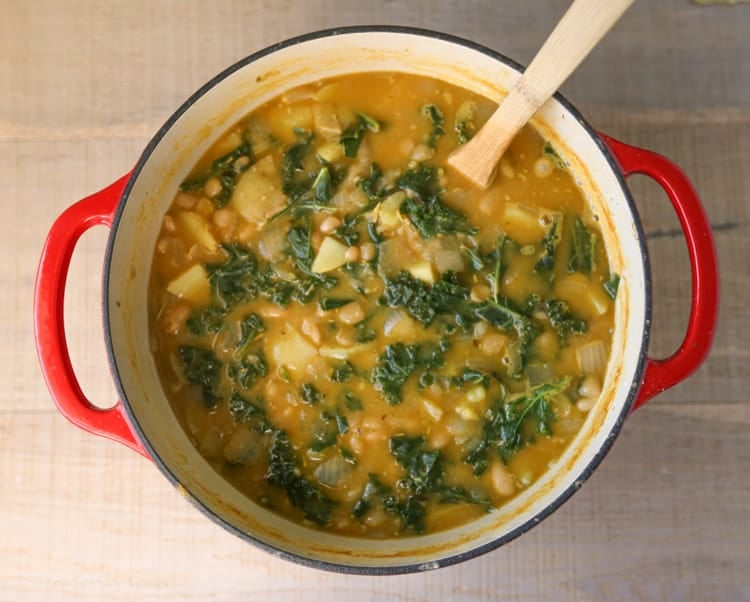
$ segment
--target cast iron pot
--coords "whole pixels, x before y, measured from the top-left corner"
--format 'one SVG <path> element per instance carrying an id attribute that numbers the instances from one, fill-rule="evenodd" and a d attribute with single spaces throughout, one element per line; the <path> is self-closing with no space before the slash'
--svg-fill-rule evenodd
<path id="1" fill-rule="evenodd" d="M 216 473 L 194 448 L 173 414 L 161 385 L 149 347 L 147 288 L 151 260 L 162 218 L 180 182 L 208 147 L 229 127 L 254 108 L 292 86 L 347 73 L 373 71 L 400 71 L 435 77 L 473 90 L 498 102 L 522 69 L 504 56 L 470 42 L 435 32 L 389 27 L 328 30 L 288 40 L 254 54 L 222 72 L 190 97 L 154 136 L 132 172 L 65 211 L 52 226 L 43 251 L 36 284 L 34 313 L 37 345 L 44 376 L 59 410 L 79 428 L 119 441 L 153 460 L 166 477 L 205 514 L 228 530 L 278 556 L 319 568 L 354 573 L 401 573 L 435 568 L 471 558 L 507 543 L 549 516 L 583 484 L 607 453 L 629 413 L 655 395 L 690 375 L 708 355 L 717 319 L 718 291 L 717 259 L 709 222 L 693 187 L 679 168 L 659 155 L 618 142 L 594 130 L 570 103 L 558 95 L 547 103 L 533 121 L 541 134 L 551 140 L 573 171 L 599 219 L 613 270 L 622 277 L 616 302 L 616 322 L 611 355 L 601 397 L 567 451 L 539 481 L 503 507 L 469 524 L 438 533 L 384 541 L 345 537 L 294 524 L 252 502 Z M 664 189 L 678 215 L 688 247 L 692 277 L 692 297 L 689 324 L 682 344 L 670 358 L 657 360 L 646 356 L 651 322 L 651 283 L 643 229 L 624 178 L 638 172 L 655 179 Z M 103 277 L 103 319 L 110 364 L 121 401 L 109 410 L 97 409 L 81 391 L 70 362 L 63 325 L 63 293 L 71 255 L 81 234 L 98 223 L 110 227 Z"/>

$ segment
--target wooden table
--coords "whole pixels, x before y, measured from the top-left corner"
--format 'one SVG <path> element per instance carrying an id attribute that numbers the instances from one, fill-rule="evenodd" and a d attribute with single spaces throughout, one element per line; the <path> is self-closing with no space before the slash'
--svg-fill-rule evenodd
<path id="1" fill-rule="evenodd" d="M 566 95 L 604 132 L 672 157 L 690 174 L 713 221 L 722 267 L 721 318 L 712 357 L 696 375 L 631 416 L 610 455 L 576 496 L 537 528 L 506 547 L 475 560 L 431 573 L 394 577 L 352 577 L 320 572 L 275 559 L 218 528 L 185 502 L 149 462 L 121 446 L 75 429 L 56 411 L 41 377 L 34 346 L 31 306 L 36 264 L 52 219 L 72 203 L 128 171 L 155 130 L 190 93 L 225 66 L 273 42 L 314 29 L 357 23 L 411 24 L 465 36 L 527 63 L 566 6 L 566 1 L 424 0 L 420 2 L 268 1 L 196 1 L 2 0 L 0 11 L 0 258 L 0 378 L 5 392 L 0 399 L 0 600 L 216 600 L 410 601 L 415 600 L 750 600 L 750 345 L 750 12 L 750 5 L 699 7 L 686 0 L 638 2 L 563 89 Z M 685 250 L 673 212 L 660 189 L 649 180 L 630 180 L 648 234 L 655 285 L 653 356 L 668 355 L 680 341 L 687 321 L 690 281 Z M 91 398 L 109 404 L 115 395 L 104 357 L 100 319 L 100 269 L 107 232 L 99 228 L 86 234 L 76 250 L 68 285 L 66 315 L 71 351 L 85 390 Z"/>

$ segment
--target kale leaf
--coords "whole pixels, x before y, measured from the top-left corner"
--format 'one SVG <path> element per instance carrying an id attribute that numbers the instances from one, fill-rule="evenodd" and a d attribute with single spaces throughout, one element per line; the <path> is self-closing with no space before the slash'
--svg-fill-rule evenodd
<path id="1" fill-rule="evenodd" d="M 344 149 L 344 155 L 351 158 L 356 157 L 359 148 L 366 131 L 370 131 L 376 133 L 380 131 L 380 124 L 373 118 L 365 114 L 359 113 L 356 120 L 343 131 L 340 138 L 340 143 Z"/>
<path id="2" fill-rule="evenodd" d="M 266 478 L 267 482 L 273 486 L 285 490 L 292 504 L 303 511 L 306 518 L 321 526 L 327 524 L 330 520 L 331 511 L 336 503 L 327 497 L 311 483 L 302 476 L 299 465 L 287 435 L 284 431 L 277 430 L 273 435 L 269 452 L 270 460 Z"/>
<path id="3" fill-rule="evenodd" d="M 240 325 L 240 337 L 235 355 L 241 358 L 246 352 L 251 343 L 265 330 L 265 326 L 259 315 L 252 313 L 242 318 Z"/>
<path id="4" fill-rule="evenodd" d="M 249 424 L 253 430 L 257 430 L 263 432 L 273 430 L 273 426 L 269 422 L 263 409 L 264 402 L 262 398 L 258 397 L 254 400 L 247 399 L 235 392 L 230 398 L 228 404 L 229 411 L 233 419 L 236 424 Z"/>
<path id="5" fill-rule="evenodd" d="M 389 451 L 400 465 L 405 469 L 406 473 L 403 485 L 407 487 L 417 495 L 421 495 L 432 491 L 439 487 L 442 481 L 444 469 L 440 450 L 428 450 L 424 448 L 425 439 L 421 436 L 413 437 L 402 435 L 389 438 Z"/>
<path id="6" fill-rule="evenodd" d="M 206 334 L 215 334 L 219 332 L 223 325 L 227 312 L 224 310 L 215 306 L 210 306 L 192 314 L 186 321 L 186 326 L 188 330 L 192 335 L 197 337 Z"/>
<path id="7" fill-rule="evenodd" d="M 559 214 L 555 214 L 542 240 L 542 254 L 535 265 L 534 270 L 538 273 L 549 273 L 553 271 L 555 258 L 555 251 L 561 240 L 562 236 L 562 216 Z"/>
<path id="8" fill-rule="evenodd" d="M 572 225 L 572 240 L 571 251 L 568 263 L 568 272 L 573 272 L 577 271 L 587 274 L 591 273 L 595 268 L 595 259 L 596 239 L 593 234 L 587 228 L 580 218 L 577 216 Z"/>
<path id="9" fill-rule="evenodd" d="M 220 246 L 227 255 L 227 260 L 223 263 L 205 265 L 211 285 L 214 299 L 225 309 L 244 301 L 254 298 L 258 294 L 259 272 L 259 265 L 257 260 L 250 250 L 239 243 L 225 243 Z"/>
<path id="10" fill-rule="evenodd" d="M 527 442 L 523 436 L 522 427 L 526 420 L 535 419 L 537 432 L 544 435 L 551 435 L 551 424 L 555 418 L 554 414 L 549 404 L 549 399 L 563 391 L 568 387 L 570 380 L 568 376 L 555 382 L 545 383 L 532 388 L 525 393 L 507 399 L 499 398 L 487 411 L 483 428 L 483 436 L 478 445 L 465 457 L 465 461 L 473 466 L 473 473 L 478 476 L 489 467 L 491 453 L 496 451 L 505 462 Z"/>
<path id="11" fill-rule="evenodd" d="M 434 369 L 442 366 L 443 362 L 442 354 L 446 349 L 445 347 L 425 344 L 404 345 L 403 343 L 396 343 L 387 346 L 384 352 L 379 358 L 372 372 L 371 377 L 373 383 L 391 405 L 398 405 L 402 400 L 402 388 L 408 378 L 419 368 Z"/>
<path id="12" fill-rule="evenodd" d="M 229 200 L 239 178 L 252 164 L 252 151 L 249 142 L 243 142 L 239 147 L 215 160 L 207 171 L 195 177 L 184 180 L 179 188 L 186 192 L 195 192 L 202 191 L 207 181 L 213 177 L 217 178 L 221 185 L 221 190 L 212 200 L 217 208 L 224 206 Z"/>
<path id="13" fill-rule="evenodd" d="M 182 365 L 185 379 L 189 384 L 198 386 L 201 388 L 204 405 L 209 408 L 214 408 L 219 400 L 219 396 L 217 391 L 222 365 L 212 350 L 189 346 L 180 346 L 177 351 Z"/>
<path id="14" fill-rule="evenodd" d="M 344 360 L 343 362 L 335 367 L 334 368 L 331 375 L 331 381 L 335 383 L 341 383 L 349 381 L 353 376 L 355 372 L 353 365 L 349 361 Z"/>
<path id="15" fill-rule="evenodd" d="M 539 333 L 538 329 L 530 318 L 512 307 L 507 299 L 499 298 L 498 301 L 485 301 L 476 305 L 474 310 L 477 317 L 481 318 L 496 327 L 506 332 L 515 331 L 518 337 L 520 358 L 520 362 L 511 372 L 511 377 L 519 377 L 528 359 L 532 345 Z"/>
<path id="16" fill-rule="evenodd" d="M 574 334 L 578 335 L 583 334 L 588 330 L 588 323 L 584 320 L 573 316 L 567 303 L 556 299 L 549 299 L 544 303 L 546 313 L 562 344 L 565 345 L 569 337 Z"/>
<path id="17" fill-rule="evenodd" d="M 230 378 L 242 389 L 249 389 L 261 378 L 268 374 L 268 370 L 264 355 L 262 350 L 257 353 L 248 353 L 242 359 L 229 364 L 228 373 Z"/>
<path id="18" fill-rule="evenodd" d="M 310 176 L 304 172 L 304 162 L 307 155 L 310 150 L 314 135 L 310 132 L 295 128 L 295 134 L 298 138 L 298 142 L 288 147 L 283 153 L 281 167 L 281 176 L 282 190 L 293 202 L 310 189 L 312 182 Z"/>
<path id="19" fill-rule="evenodd" d="M 612 273 L 607 281 L 603 285 L 604 289 L 610 297 L 610 298 L 615 299 L 618 291 L 620 281 L 620 277 L 617 273 Z"/>
<path id="20" fill-rule="evenodd" d="M 443 125 L 444 123 L 444 119 L 442 111 L 435 104 L 425 104 L 421 110 L 423 115 L 431 121 L 432 127 L 427 140 L 427 145 L 431 148 L 435 148 L 438 140 L 445 132 Z"/>
<path id="21" fill-rule="evenodd" d="M 397 182 L 397 187 L 407 192 L 407 196 L 401 203 L 400 212 L 408 217 L 423 238 L 427 239 L 432 238 L 440 234 L 473 233 L 477 230 L 471 225 L 466 216 L 444 205 L 440 197 L 440 190 L 437 171 L 434 167 L 421 165 L 404 173 Z"/>
<path id="22" fill-rule="evenodd" d="M 467 324 L 474 321 L 466 303 L 469 297 L 469 289 L 460 284 L 454 273 L 448 272 L 441 275 L 441 279 L 431 286 L 420 280 L 415 278 L 408 271 L 402 271 L 394 279 L 384 278 L 385 285 L 383 294 L 379 300 L 381 304 L 391 307 L 402 307 L 407 310 L 410 315 L 426 327 L 430 326 L 437 316 L 443 315 L 450 316 L 459 324 Z"/>

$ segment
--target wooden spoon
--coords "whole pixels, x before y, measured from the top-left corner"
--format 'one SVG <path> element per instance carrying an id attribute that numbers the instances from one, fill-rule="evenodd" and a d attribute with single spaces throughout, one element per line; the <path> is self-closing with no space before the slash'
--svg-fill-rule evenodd
<path id="1" fill-rule="evenodd" d="M 575 0 L 548 38 L 527 69 L 516 82 L 495 112 L 471 140 L 452 153 L 446 163 L 484 190 L 491 183 L 499 160 L 517 133 L 552 95 L 635 0 Z"/>

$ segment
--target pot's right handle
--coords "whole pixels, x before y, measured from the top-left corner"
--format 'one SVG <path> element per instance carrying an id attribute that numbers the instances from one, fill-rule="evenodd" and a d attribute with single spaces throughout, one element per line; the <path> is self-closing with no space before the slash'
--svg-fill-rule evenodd
<path id="1" fill-rule="evenodd" d="M 683 171 L 670 160 L 658 154 L 622 143 L 603 134 L 599 134 L 618 162 L 624 176 L 643 174 L 653 179 L 664 189 L 678 216 L 687 245 L 692 274 L 692 295 L 689 321 L 686 333 L 681 345 L 673 355 L 665 359 L 647 358 L 644 378 L 633 408 L 637 409 L 654 396 L 671 387 L 688 377 L 703 363 L 709 353 L 715 332 L 718 317 L 719 291 L 717 253 L 709 219 L 694 188 Z"/>
<path id="2" fill-rule="evenodd" d="M 111 226 L 116 206 L 131 174 L 127 174 L 106 188 L 72 205 L 59 216 L 51 227 L 42 253 L 37 275 L 34 297 L 34 317 L 35 335 L 40 363 L 47 385 L 60 412 L 75 425 L 85 430 L 117 441 L 148 457 L 143 447 L 128 425 L 121 401 L 109 409 L 99 409 L 86 398 L 75 375 L 69 355 L 63 318 L 65 285 L 73 251 L 77 242 L 86 230 L 96 225 Z"/>

